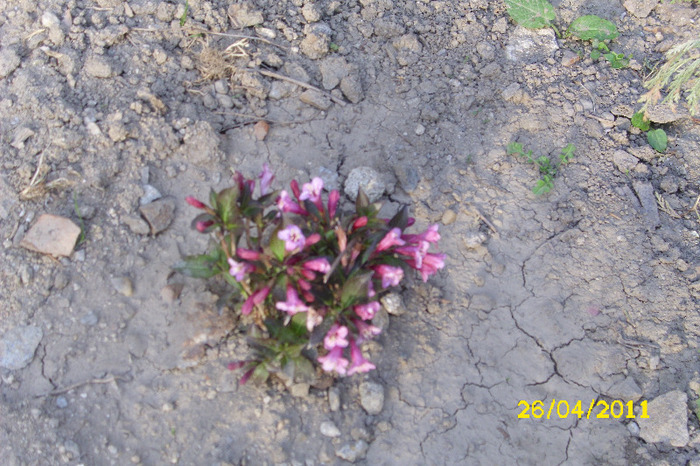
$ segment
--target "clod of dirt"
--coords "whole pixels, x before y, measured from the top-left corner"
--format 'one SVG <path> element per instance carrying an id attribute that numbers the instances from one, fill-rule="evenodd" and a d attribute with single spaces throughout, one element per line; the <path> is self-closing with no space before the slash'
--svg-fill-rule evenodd
<path id="1" fill-rule="evenodd" d="M 124 296 L 129 297 L 133 295 L 133 283 L 128 277 L 120 276 L 111 278 L 112 285 L 116 291 Z"/>
<path id="2" fill-rule="evenodd" d="M 369 167 L 359 167 L 352 170 L 349 174 L 344 186 L 345 194 L 353 200 L 356 200 L 360 187 L 368 197 L 371 202 L 376 202 L 384 194 L 386 187 L 381 175 L 373 169 Z"/>
<path id="3" fill-rule="evenodd" d="M 637 165 L 639 161 L 636 157 L 623 150 L 616 150 L 613 155 L 613 162 L 618 169 L 623 173 L 626 173 L 634 169 Z"/>
<path id="4" fill-rule="evenodd" d="M 320 59 L 327 55 L 330 47 L 330 36 L 325 30 L 329 28 L 315 27 L 308 30 L 300 45 L 301 52 L 312 59 Z"/>
<path id="5" fill-rule="evenodd" d="M 139 211 L 151 227 L 151 234 L 155 235 L 163 231 L 169 227 L 174 217 L 175 205 L 174 200 L 170 198 L 165 198 L 140 207 Z"/>
<path id="6" fill-rule="evenodd" d="M 441 219 L 443 225 L 449 225 L 455 222 L 455 221 L 457 217 L 456 213 L 450 209 L 448 209 L 443 212 Z"/>
<path id="7" fill-rule="evenodd" d="M 253 132 L 255 137 L 258 141 L 263 141 L 267 135 L 269 131 L 270 125 L 265 121 L 261 120 L 256 123 L 253 128 Z"/>
<path id="8" fill-rule="evenodd" d="M 647 221 L 647 226 L 650 230 L 656 228 L 660 223 L 660 219 L 658 211 L 658 207 L 656 198 L 654 194 L 654 189 L 651 183 L 644 181 L 638 181 L 633 183 L 633 187 L 641 203 L 644 215 Z"/>
<path id="9" fill-rule="evenodd" d="M 647 107 L 645 111 L 645 116 L 652 122 L 659 124 L 666 124 L 675 122 L 689 117 L 689 113 L 681 111 L 678 107 L 674 108 L 670 105 L 666 104 L 660 104 Z"/>
<path id="10" fill-rule="evenodd" d="M 348 64 L 344 58 L 337 56 L 333 56 L 325 59 L 319 64 L 319 69 L 321 73 L 322 81 L 322 87 L 327 90 L 331 90 L 340 84 L 341 79 L 345 78 L 348 74 Z"/>
<path id="11" fill-rule="evenodd" d="M 232 25 L 236 28 L 250 27 L 262 24 L 264 22 L 264 18 L 262 12 L 253 8 L 249 3 L 245 2 L 244 3 L 232 4 L 228 9 L 228 15 Z"/>
<path id="12" fill-rule="evenodd" d="M 328 96 L 317 91 L 311 90 L 307 90 L 301 94 L 299 98 L 302 102 L 312 106 L 320 110 L 328 110 L 332 104 L 331 100 Z"/>
<path id="13" fill-rule="evenodd" d="M 629 400 L 635 401 L 635 402 L 641 398 L 643 393 L 636 381 L 632 377 L 628 377 L 623 380 L 616 383 L 606 390 L 605 389 L 604 394 L 614 399 Z"/>
<path id="14" fill-rule="evenodd" d="M 353 463 L 359 460 L 364 458 L 367 452 L 369 445 L 363 440 L 358 440 L 353 443 L 348 443 L 342 446 L 336 450 L 335 454 L 340 458 Z"/>
<path id="15" fill-rule="evenodd" d="M 545 29 L 531 30 L 519 26 L 511 35 L 506 48 L 506 56 L 508 60 L 516 62 L 535 63 L 544 61 L 550 58 L 559 47 L 556 40 L 556 37 L 552 29 Z"/>
<path id="16" fill-rule="evenodd" d="M 323 421 L 320 426 L 320 430 L 321 434 L 327 437 L 333 438 L 341 436 L 341 432 L 335 424 L 331 421 Z"/>
<path id="17" fill-rule="evenodd" d="M 21 241 L 20 245 L 28 249 L 41 253 L 51 255 L 55 257 L 64 256 L 70 256 L 81 231 L 79 227 L 68 218 L 47 214 L 43 214 L 30 229 Z"/>
<path id="18" fill-rule="evenodd" d="M 86 74 L 93 77 L 100 78 L 110 78 L 114 72 L 111 65 L 104 57 L 96 55 L 92 55 L 86 60 L 83 68 Z"/>
<path id="19" fill-rule="evenodd" d="M 4 78 L 10 75 L 15 69 L 19 67 L 21 60 L 19 56 L 14 49 L 9 48 L 5 47 L 0 52 L 0 78 Z"/>
<path id="20" fill-rule="evenodd" d="M 367 413 L 371 415 L 377 415 L 382 411 L 384 403 L 384 388 L 381 384 L 370 381 L 365 381 L 359 386 L 360 398 L 360 403 Z"/>
<path id="21" fill-rule="evenodd" d="M 12 370 L 18 370 L 27 366 L 33 358 L 37 347 L 43 337 L 43 333 L 40 328 L 32 326 L 17 326 L 5 333 L 0 339 L 0 367 Z"/>
<path id="22" fill-rule="evenodd" d="M 634 16 L 638 18 L 646 18 L 656 6 L 658 4 L 658 0 L 625 0 L 623 5 L 628 12 Z"/>
<path id="23" fill-rule="evenodd" d="M 328 390 L 328 400 L 329 408 L 331 412 L 337 412 L 340 408 L 340 395 L 339 391 L 337 387 L 330 387 Z"/>
<path id="24" fill-rule="evenodd" d="M 172 303 L 179 298 L 180 295 L 184 286 L 183 284 L 170 284 L 163 287 L 161 291 L 161 297 L 164 302 L 169 304 Z"/>
<path id="25" fill-rule="evenodd" d="M 689 441 L 689 436 L 687 422 L 687 394 L 678 390 L 673 390 L 648 402 L 647 412 L 650 414 L 648 418 L 637 417 L 641 438 L 650 443 L 668 442 L 675 447 L 685 447 Z"/>
<path id="26" fill-rule="evenodd" d="M 351 73 L 347 76 L 341 79 L 340 84 L 340 89 L 345 97 L 352 103 L 358 103 L 362 100 L 364 96 L 361 83 L 359 77 L 360 76 L 356 73 Z"/>

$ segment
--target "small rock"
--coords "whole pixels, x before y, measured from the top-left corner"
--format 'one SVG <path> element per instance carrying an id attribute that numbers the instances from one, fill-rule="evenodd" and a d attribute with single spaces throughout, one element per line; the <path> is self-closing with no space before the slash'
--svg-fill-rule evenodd
<path id="1" fill-rule="evenodd" d="M 97 324 L 99 320 L 98 316 L 92 311 L 91 311 L 86 314 L 82 316 L 80 320 L 81 324 L 91 327 Z"/>
<path id="2" fill-rule="evenodd" d="M 333 56 L 324 59 L 319 65 L 319 69 L 321 73 L 322 81 L 322 87 L 327 90 L 331 90 L 340 84 L 341 79 L 345 78 L 348 74 L 348 65 L 344 58 L 337 56 Z"/>
<path id="3" fill-rule="evenodd" d="M 634 16 L 638 18 L 646 18 L 656 6 L 658 4 L 658 0 L 624 0 L 623 5 L 628 12 Z"/>
<path id="4" fill-rule="evenodd" d="M 12 141 L 10 144 L 13 147 L 17 149 L 21 149 L 25 147 L 25 141 L 29 138 L 35 134 L 35 132 L 29 128 L 23 126 L 16 129 L 13 136 Z"/>
<path id="5" fill-rule="evenodd" d="M 658 207 L 656 198 L 654 194 L 654 189 L 651 183 L 647 181 L 633 181 L 633 187 L 640 201 L 645 216 L 647 220 L 647 224 L 648 228 L 653 229 L 660 225 L 660 219 L 658 211 Z"/>
<path id="6" fill-rule="evenodd" d="M 228 9 L 228 15 L 234 27 L 239 28 L 250 27 L 262 24 L 264 22 L 264 18 L 262 12 L 253 8 L 248 2 L 231 4 Z"/>
<path id="7" fill-rule="evenodd" d="M 128 277 L 120 276 L 111 278 L 111 282 L 115 290 L 124 296 L 129 297 L 133 295 L 133 283 Z"/>
<path id="8" fill-rule="evenodd" d="M 649 443 L 669 442 L 673 447 L 685 447 L 689 441 L 687 407 L 687 394 L 679 390 L 674 390 L 649 401 L 648 406 L 648 418 L 637 417 L 640 433 L 640 437 Z"/>
<path id="9" fill-rule="evenodd" d="M 302 15 L 306 21 L 310 23 L 314 22 L 318 22 L 321 18 L 321 12 L 318 6 L 314 3 L 310 2 L 306 2 L 301 11 Z"/>
<path id="10" fill-rule="evenodd" d="M 279 100 L 290 95 L 297 87 L 295 84 L 289 82 L 283 81 L 274 81 L 271 85 L 269 90 L 268 97 L 273 100 Z"/>
<path id="11" fill-rule="evenodd" d="M 626 173 L 634 169 L 637 165 L 639 161 L 636 157 L 623 150 L 616 150 L 613 155 L 613 163 L 622 173 Z"/>
<path id="12" fill-rule="evenodd" d="M 327 191 L 340 189 L 339 180 L 339 176 L 336 170 L 328 168 L 324 166 L 320 166 L 318 170 L 318 175 L 324 182 L 324 189 L 329 190 Z"/>
<path id="13" fill-rule="evenodd" d="M 463 243 L 466 249 L 475 249 L 482 245 L 486 241 L 487 237 L 484 233 L 480 232 L 467 232 L 463 237 Z"/>
<path id="14" fill-rule="evenodd" d="M 140 205 L 143 206 L 161 198 L 162 194 L 153 186 L 149 184 L 143 186 L 144 191 L 144 195 L 140 197 L 139 202 Z"/>
<path id="15" fill-rule="evenodd" d="M 368 197 L 370 202 L 375 202 L 380 199 L 386 189 L 385 184 L 380 174 L 370 167 L 359 167 L 352 170 L 349 174 L 345 182 L 344 189 L 346 195 L 352 200 L 356 200 L 360 187 Z"/>
<path id="16" fill-rule="evenodd" d="M 150 230 L 149 226 L 143 219 L 132 216 L 126 216 L 122 218 L 122 222 L 128 226 L 133 233 L 141 235 L 145 235 L 149 234 Z"/>
<path id="17" fill-rule="evenodd" d="M 365 456 L 369 447 L 366 441 L 362 440 L 357 440 L 356 442 L 344 444 L 335 451 L 336 456 L 346 461 L 353 463 L 360 459 L 364 459 Z"/>
<path id="18" fill-rule="evenodd" d="M 321 434 L 325 436 L 330 438 L 339 437 L 341 433 L 337 426 L 331 421 L 323 421 L 320 426 L 320 430 Z"/>
<path id="19" fill-rule="evenodd" d="M 638 424 L 633 421 L 627 425 L 627 428 L 631 435 L 635 437 L 639 436 L 640 432 L 640 428 L 639 428 Z"/>
<path id="20" fill-rule="evenodd" d="M 51 255 L 55 257 L 64 256 L 70 256 L 82 229 L 76 225 L 68 218 L 47 214 L 43 214 L 30 229 L 21 241 L 20 245 L 28 249 L 41 253 Z"/>
<path id="21" fill-rule="evenodd" d="M 80 451 L 79 447 L 77 443 L 71 440 L 68 440 L 64 442 L 64 447 L 68 453 L 69 451 L 73 457 L 73 459 L 78 459 L 80 456 Z"/>
<path id="22" fill-rule="evenodd" d="M 172 303 L 179 298 L 180 295 L 183 288 L 183 284 L 170 284 L 163 287 L 161 291 L 161 297 L 164 302 L 169 304 Z"/>
<path id="23" fill-rule="evenodd" d="M 330 97 L 324 94 L 317 91 L 311 90 L 307 90 L 301 94 L 299 98 L 302 102 L 324 111 L 329 109 L 332 104 Z"/>
<path id="24" fill-rule="evenodd" d="M 491 30 L 494 32 L 504 34 L 507 30 L 507 21 L 505 17 L 501 17 L 500 19 L 496 21 Z"/>
<path id="25" fill-rule="evenodd" d="M 151 234 L 155 235 L 165 230 L 171 224 L 174 217 L 175 203 L 173 199 L 169 198 L 165 198 L 146 205 L 141 206 L 139 210 L 141 214 L 149 224 L 151 229 Z"/>
<path id="26" fill-rule="evenodd" d="M 19 67 L 21 60 L 19 56 L 13 48 L 3 47 L 0 51 L 0 78 L 4 78 L 10 75 L 15 69 Z"/>
<path id="27" fill-rule="evenodd" d="M 389 326 L 390 322 L 388 313 L 384 307 L 380 307 L 372 319 L 372 324 L 377 327 L 383 332 L 387 330 Z"/>
<path id="28" fill-rule="evenodd" d="M 361 382 L 359 389 L 360 395 L 360 403 L 367 413 L 371 415 L 377 415 L 382 411 L 384 403 L 384 387 L 378 383 L 370 381 Z"/>
<path id="29" fill-rule="evenodd" d="M 340 395 L 339 391 L 337 387 L 330 387 L 327 394 L 328 398 L 329 408 L 331 412 L 337 412 L 340 408 Z"/>
<path id="30" fill-rule="evenodd" d="M 570 67 L 579 62 L 581 58 L 578 54 L 568 49 L 563 51 L 561 62 L 562 65 L 566 67 Z"/>
<path id="31" fill-rule="evenodd" d="M 296 383 L 290 387 L 290 392 L 292 396 L 297 397 L 304 397 L 308 396 L 310 385 L 306 383 Z"/>
<path id="32" fill-rule="evenodd" d="M 330 45 L 330 37 L 320 28 L 314 28 L 307 33 L 300 44 L 300 51 L 312 59 L 319 59 L 325 57 L 328 53 Z"/>
<path id="33" fill-rule="evenodd" d="M 412 192 L 416 189 L 421 178 L 417 170 L 411 165 L 403 163 L 405 164 L 399 164 L 394 167 L 394 173 L 404 191 L 408 193 Z"/>
<path id="34" fill-rule="evenodd" d="M 420 136 L 424 134 L 426 130 L 425 126 L 419 123 L 414 130 L 414 133 L 418 136 Z"/>
<path id="35" fill-rule="evenodd" d="M 398 51 L 408 51 L 418 53 L 422 52 L 422 46 L 418 38 L 415 34 L 406 34 L 392 41 L 393 47 Z"/>
<path id="36" fill-rule="evenodd" d="M 673 123 L 688 117 L 690 114 L 678 111 L 678 107 L 674 108 L 668 104 L 660 104 L 656 105 L 649 105 L 645 111 L 645 115 L 652 123 L 663 124 Z"/>
<path id="37" fill-rule="evenodd" d="M 399 316 L 405 313 L 405 308 L 404 308 L 402 299 L 400 294 L 392 292 L 383 296 L 380 300 L 382 305 L 388 314 Z"/>
<path id="38" fill-rule="evenodd" d="M 450 209 L 447 209 L 443 214 L 441 220 L 444 226 L 445 225 L 449 225 L 455 222 L 457 217 L 456 213 Z"/>
<path id="39" fill-rule="evenodd" d="M 659 184 L 660 188 L 665 192 L 669 194 L 676 193 L 679 189 L 679 183 L 677 178 L 671 175 L 667 175 L 662 178 Z"/>
<path id="40" fill-rule="evenodd" d="M 66 398 L 62 396 L 58 396 L 60 397 L 57 397 L 56 402 L 57 407 L 61 409 L 65 409 L 68 405 L 68 402 Z"/>
<path id="41" fill-rule="evenodd" d="M 508 60 L 516 62 L 535 63 L 544 61 L 551 57 L 559 47 L 557 43 L 555 34 L 551 28 L 532 30 L 518 26 L 510 36 L 506 49 L 506 56 Z"/>
<path id="42" fill-rule="evenodd" d="M 18 370 L 27 366 L 32 360 L 36 350 L 43 336 L 43 332 L 39 327 L 31 326 L 17 326 L 6 332 L 0 339 L 0 367 L 12 370 Z"/>
<path id="43" fill-rule="evenodd" d="M 93 77 L 100 78 L 108 78 L 112 76 L 113 72 L 112 68 L 108 61 L 104 57 L 96 55 L 92 55 L 86 59 L 83 69 L 89 75 Z"/>
<path id="44" fill-rule="evenodd" d="M 66 272 L 60 271 L 59 271 L 54 278 L 53 287 L 57 290 L 61 290 L 65 288 L 69 282 L 70 278 L 68 274 Z"/>
<path id="45" fill-rule="evenodd" d="M 352 103 L 359 103 L 364 97 L 361 83 L 359 77 L 356 73 L 352 73 L 347 76 L 341 79 L 340 84 L 340 89 L 345 97 Z"/>
<path id="46" fill-rule="evenodd" d="M 269 131 L 270 127 L 269 123 L 263 120 L 259 120 L 254 126 L 253 129 L 253 133 L 255 137 L 258 141 L 263 141 L 266 137 Z"/>
<path id="47" fill-rule="evenodd" d="M 503 90 L 501 94 L 504 100 L 509 101 L 513 101 L 517 100 L 516 97 L 520 93 L 521 89 L 520 85 L 516 82 L 512 83 Z"/>

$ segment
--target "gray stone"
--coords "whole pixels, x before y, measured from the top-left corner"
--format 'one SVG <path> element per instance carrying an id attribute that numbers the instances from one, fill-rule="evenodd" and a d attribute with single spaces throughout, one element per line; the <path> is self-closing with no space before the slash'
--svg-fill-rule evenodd
<path id="1" fill-rule="evenodd" d="M 452 210 L 448 209 L 443 212 L 441 219 L 443 225 L 449 225 L 455 222 L 457 217 L 456 213 Z"/>
<path id="2" fill-rule="evenodd" d="M 361 459 L 365 458 L 369 446 L 366 441 L 362 440 L 358 440 L 352 443 L 348 443 L 341 446 L 335 451 L 336 456 L 346 461 L 353 463 Z"/>
<path id="3" fill-rule="evenodd" d="M 58 408 L 63 409 L 67 407 L 68 406 L 68 402 L 66 398 L 62 396 L 59 396 L 56 400 L 56 404 Z"/>
<path id="4" fill-rule="evenodd" d="M 628 377 L 623 380 L 614 384 L 608 389 L 603 391 L 603 394 L 611 398 L 626 401 L 638 401 L 642 396 L 642 391 L 636 382 L 632 377 Z"/>
<path id="5" fill-rule="evenodd" d="M 133 295 L 133 284 L 131 280 L 127 277 L 121 276 L 111 278 L 112 285 L 116 291 L 125 296 L 129 297 Z"/>
<path id="6" fill-rule="evenodd" d="M 622 173 L 626 173 L 634 169 L 637 165 L 639 161 L 636 157 L 623 150 L 616 150 L 613 155 L 613 163 Z"/>
<path id="7" fill-rule="evenodd" d="M 338 387 L 330 387 L 328 390 L 328 398 L 329 408 L 331 412 L 337 412 L 340 408 L 340 393 Z"/>
<path id="8" fill-rule="evenodd" d="M 151 227 L 151 234 L 155 235 L 163 231 L 168 228 L 174 218 L 175 204 L 174 200 L 170 198 L 164 198 L 140 207 L 139 211 Z"/>
<path id="9" fill-rule="evenodd" d="M 382 411 L 384 403 L 384 387 L 378 383 L 370 381 L 366 381 L 361 383 L 359 388 L 361 405 L 366 412 L 371 415 L 377 415 Z"/>
<path id="10" fill-rule="evenodd" d="M 360 79 L 358 73 L 352 73 L 347 76 L 341 79 L 340 84 L 340 89 L 345 97 L 352 103 L 357 103 L 361 101 L 364 96 L 362 87 Z"/>
<path id="11" fill-rule="evenodd" d="M 274 81 L 271 85 L 269 90 L 268 97 L 273 100 L 279 100 L 290 95 L 297 87 L 295 84 L 289 82 L 283 81 Z"/>
<path id="12" fill-rule="evenodd" d="M 685 447 L 689 441 L 687 407 L 688 398 L 685 392 L 674 390 L 649 401 L 647 408 L 648 418 L 642 418 L 638 415 L 636 420 L 640 429 L 640 437 L 650 443 L 668 443 L 675 447 Z"/>
<path id="13" fill-rule="evenodd" d="M 312 90 L 307 90 L 301 94 L 299 98 L 302 102 L 324 111 L 329 109 L 332 104 L 330 97 L 320 92 Z"/>
<path id="14" fill-rule="evenodd" d="M 12 142 L 9 144 L 17 149 L 21 149 L 25 147 L 25 141 L 35 134 L 33 130 L 25 126 L 19 126 L 15 131 L 13 135 Z"/>
<path id="15" fill-rule="evenodd" d="M 417 171 L 413 166 L 408 164 L 402 163 L 394 167 L 394 172 L 403 190 L 409 193 L 416 189 L 420 180 L 420 176 Z"/>
<path id="16" fill-rule="evenodd" d="M 337 56 L 333 56 L 324 59 L 319 65 L 319 69 L 321 73 L 323 89 L 331 90 L 340 84 L 341 79 L 345 78 L 348 74 L 348 65 L 344 58 Z"/>
<path id="17" fill-rule="evenodd" d="M 88 326 L 93 326 L 97 324 L 99 320 L 98 316 L 96 315 L 94 311 L 89 311 L 89 312 L 82 316 L 80 319 L 81 324 Z"/>
<path id="18" fill-rule="evenodd" d="M 144 195 L 140 197 L 139 202 L 140 205 L 143 206 L 161 198 L 162 194 L 153 186 L 149 184 L 143 186 L 144 191 Z"/>
<path id="19" fill-rule="evenodd" d="M 639 428 L 638 424 L 633 421 L 627 425 L 627 428 L 631 435 L 636 437 L 639 436 L 640 432 L 640 428 Z"/>
<path id="20" fill-rule="evenodd" d="M 484 233 L 480 232 L 468 232 L 464 234 L 462 239 L 464 245 L 466 249 L 475 249 L 482 245 L 486 241 L 487 237 Z"/>
<path id="21" fill-rule="evenodd" d="M 295 397 L 306 397 L 309 393 L 310 385 L 306 383 L 297 383 L 292 385 L 289 390 L 291 395 Z"/>
<path id="22" fill-rule="evenodd" d="M 337 426 L 331 421 L 323 421 L 320 426 L 320 431 L 322 435 L 332 438 L 339 437 L 341 433 Z"/>
<path id="23" fill-rule="evenodd" d="M 373 169 L 369 167 L 359 167 L 352 170 L 349 174 L 345 182 L 344 189 L 346 195 L 353 200 L 356 200 L 360 187 L 368 197 L 371 202 L 375 202 L 381 198 L 385 191 L 386 187 L 381 175 Z"/>
<path id="24" fill-rule="evenodd" d="M 122 222 L 128 226 L 133 233 L 141 235 L 145 235 L 149 234 L 150 230 L 149 226 L 143 219 L 132 216 L 126 216 L 122 218 Z"/>
<path id="25" fill-rule="evenodd" d="M 262 24 L 264 22 L 264 18 L 262 12 L 253 8 L 249 3 L 245 2 L 241 3 L 237 3 L 230 5 L 227 12 L 234 28 L 239 28 L 250 27 Z"/>
<path id="26" fill-rule="evenodd" d="M 32 360 L 36 350 L 43 336 L 43 332 L 39 327 L 31 326 L 17 326 L 6 332 L 0 339 L 0 367 L 12 370 L 18 370 L 27 366 Z"/>
<path id="27" fill-rule="evenodd" d="M 336 170 L 333 170 L 323 166 L 320 166 L 317 172 L 319 177 L 324 181 L 324 188 L 329 191 L 334 190 L 340 189 L 339 176 Z"/>
<path id="28" fill-rule="evenodd" d="M 638 18 L 646 18 L 656 6 L 658 4 L 658 0 L 625 0 L 623 5 L 628 12 L 634 16 Z"/>
<path id="29" fill-rule="evenodd" d="M 510 36 L 506 49 L 506 56 L 508 60 L 516 62 L 534 63 L 544 61 L 553 56 L 554 53 L 559 47 L 557 43 L 555 34 L 551 28 L 532 30 L 518 26 Z"/>
<path id="30" fill-rule="evenodd" d="M 100 78 L 110 78 L 113 74 L 113 70 L 111 65 L 104 57 L 96 55 L 91 55 L 86 59 L 83 70 L 84 68 L 85 73 L 93 77 Z"/>
<path id="31" fill-rule="evenodd" d="M 0 52 L 0 78 L 4 78 L 10 75 L 15 69 L 19 67 L 21 60 L 19 56 L 14 49 L 5 47 Z"/>
<path id="32" fill-rule="evenodd" d="M 656 198 L 654 194 L 654 189 L 650 182 L 646 181 L 634 181 L 633 187 L 641 203 L 644 215 L 647 221 L 647 227 L 651 229 L 658 227 L 660 224 L 660 219 L 658 211 L 658 206 Z"/>
<path id="33" fill-rule="evenodd" d="M 399 316 L 405 313 L 405 310 L 402 299 L 400 294 L 391 292 L 385 295 L 380 299 L 382 305 L 388 314 Z"/>
<path id="34" fill-rule="evenodd" d="M 70 256 L 82 229 L 76 225 L 68 218 L 47 214 L 43 214 L 25 235 L 20 244 L 21 246 L 31 250 L 56 257 L 63 256 Z"/>
<path id="35" fill-rule="evenodd" d="M 381 307 L 376 313 L 372 319 L 372 325 L 376 326 L 383 332 L 387 330 L 390 324 L 389 315 L 385 308 Z"/>

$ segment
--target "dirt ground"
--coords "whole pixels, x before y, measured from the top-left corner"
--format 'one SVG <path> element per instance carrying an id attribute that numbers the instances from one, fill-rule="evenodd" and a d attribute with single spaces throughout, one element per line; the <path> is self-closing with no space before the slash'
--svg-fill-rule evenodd
<path id="1" fill-rule="evenodd" d="M 700 124 L 682 112 L 656 125 L 669 133 L 669 151 L 658 155 L 629 120 L 639 104 L 644 77 L 672 45 L 700 35 L 700 10 L 695 2 L 553 0 L 560 26 L 586 13 L 612 20 L 621 32 L 612 49 L 634 55 L 629 67 L 619 70 L 587 57 L 590 45 L 515 26 L 501 1 L 288 0 L 239 2 L 212 0 L 6 0 L 0 11 L 0 361 L 13 356 L 24 362 L 0 366 L 0 465 L 313 464 L 700 464 L 698 337 L 700 333 L 700 217 L 695 204 L 700 194 Z M 183 199 L 228 186 L 234 169 L 256 176 L 267 161 L 276 173 L 278 186 L 320 175 L 328 186 L 341 188 L 352 169 L 370 166 L 380 175 L 386 212 L 408 203 L 419 227 L 439 222 L 447 266 L 426 284 L 417 279 L 402 289 L 404 315 L 385 317 L 385 332 L 370 348 L 377 371 L 338 380 L 334 388 L 239 385 L 226 364 L 247 354 L 243 336 L 231 331 L 231 313 L 216 307 L 221 285 L 173 275 L 171 267 L 182 255 L 202 252 L 208 240 L 189 227 L 195 212 Z M 86 233 L 70 256 L 56 259 L 21 246 L 24 235 L 44 212 L 71 218 Z M 574 160 L 560 170 L 551 193 L 535 197 L 536 168 L 505 152 L 512 141 L 552 158 L 569 142 L 577 146 Z M 156 202 L 174 206 L 163 231 L 153 235 L 139 208 Z M 382 387 L 378 413 L 367 407 L 360 388 L 369 381 Z M 543 401 L 543 417 L 518 418 L 535 400 Z M 603 404 L 618 400 L 624 410 L 599 419 Z M 270 132 L 261 140 L 253 124 L 267 120 Z M 568 413 L 570 409 L 580 400 L 584 416 Z"/>

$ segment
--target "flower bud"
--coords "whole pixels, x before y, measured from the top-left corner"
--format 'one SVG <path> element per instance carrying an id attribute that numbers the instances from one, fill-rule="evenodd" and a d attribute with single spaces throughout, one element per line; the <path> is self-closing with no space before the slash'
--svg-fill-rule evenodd
<path id="1" fill-rule="evenodd" d="M 199 209 L 206 209 L 206 205 L 192 196 L 187 196 L 185 199 L 186 202 L 192 206 Z"/>

